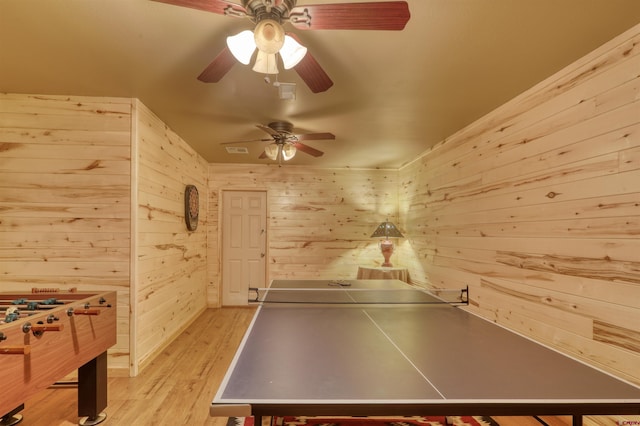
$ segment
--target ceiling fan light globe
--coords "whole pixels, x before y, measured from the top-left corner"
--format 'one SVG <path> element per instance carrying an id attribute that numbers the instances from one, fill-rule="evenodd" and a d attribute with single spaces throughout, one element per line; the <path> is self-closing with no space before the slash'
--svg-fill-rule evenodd
<path id="1" fill-rule="evenodd" d="M 294 67 L 303 59 L 307 52 L 307 48 L 300 44 L 294 39 L 286 34 L 283 46 L 280 51 L 280 55 L 283 61 L 284 69 L 290 69 Z"/>
<path id="2" fill-rule="evenodd" d="M 245 65 L 248 65 L 253 54 L 256 49 L 256 45 L 253 34 L 250 30 L 246 30 L 239 33 L 234 36 L 230 36 L 226 39 L 228 48 L 236 59 L 241 63 Z"/>
<path id="3" fill-rule="evenodd" d="M 270 54 L 274 54 L 280 51 L 285 41 L 285 35 L 284 30 L 280 24 L 276 21 L 271 19 L 264 19 L 256 25 L 254 32 L 254 40 L 257 47 L 260 51 Z"/>
<path id="4" fill-rule="evenodd" d="M 282 148 L 282 156 L 284 161 L 287 161 L 291 159 L 295 156 L 297 150 L 296 147 L 290 144 L 285 144 Z"/>
<path id="5" fill-rule="evenodd" d="M 269 74 L 271 75 L 279 73 L 277 65 L 277 59 L 275 54 L 268 54 L 262 51 L 258 50 L 257 57 L 253 68 L 253 71 L 264 74 Z"/>
<path id="6" fill-rule="evenodd" d="M 266 146 L 264 151 L 266 156 L 270 159 L 275 161 L 278 157 L 278 153 L 280 148 L 276 143 L 273 143 Z"/>

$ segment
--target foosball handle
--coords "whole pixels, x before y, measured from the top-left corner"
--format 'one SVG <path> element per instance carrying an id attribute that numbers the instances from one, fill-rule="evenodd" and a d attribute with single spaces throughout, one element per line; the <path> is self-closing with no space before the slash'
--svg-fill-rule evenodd
<path id="1" fill-rule="evenodd" d="M 34 324 L 30 327 L 32 332 L 58 331 L 59 331 L 63 330 L 64 326 L 61 322 L 56 324 Z"/>
<path id="2" fill-rule="evenodd" d="M 26 355 L 30 353 L 31 346 L 29 345 L 26 345 L 22 346 L 8 346 L 0 347 L 0 355 L 5 354 L 21 354 Z"/>
<path id="3" fill-rule="evenodd" d="M 100 313 L 100 309 L 91 308 L 87 309 L 76 309 L 70 308 L 67 312 L 69 316 L 76 315 L 92 315 L 90 316 L 99 315 Z"/>

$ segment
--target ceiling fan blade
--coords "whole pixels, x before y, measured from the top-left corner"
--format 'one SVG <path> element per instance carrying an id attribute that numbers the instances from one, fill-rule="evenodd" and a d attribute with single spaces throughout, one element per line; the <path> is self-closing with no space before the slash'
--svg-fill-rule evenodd
<path id="1" fill-rule="evenodd" d="M 246 15 L 246 10 L 241 5 L 225 0 L 151 0 L 158 2 L 195 9 L 220 14 L 234 16 L 242 16 Z"/>
<path id="2" fill-rule="evenodd" d="M 266 153 L 264 150 L 258 158 L 260 159 L 264 159 L 267 158 Z"/>
<path id="3" fill-rule="evenodd" d="M 325 153 L 307 145 L 300 143 L 301 142 L 297 142 L 292 144 L 298 150 L 315 157 L 319 157 L 323 155 Z"/>
<path id="4" fill-rule="evenodd" d="M 333 82 L 320 65 L 311 54 L 308 50 L 306 54 L 303 58 L 297 65 L 293 67 L 294 69 L 309 88 L 314 93 L 324 92 L 333 86 Z M 287 33 L 299 43 L 300 41 L 293 33 Z"/>
<path id="5" fill-rule="evenodd" d="M 324 133 L 318 133 L 304 134 L 296 135 L 296 137 L 298 141 L 309 140 L 334 140 L 336 136 L 331 133 L 326 132 Z"/>
<path id="6" fill-rule="evenodd" d="M 229 49 L 225 45 L 225 47 L 198 77 L 198 80 L 207 83 L 217 83 L 222 77 L 227 74 L 236 62 L 235 58 Z"/>
<path id="7" fill-rule="evenodd" d="M 303 30 L 307 29 L 314 30 L 322 29 L 365 30 L 393 30 L 398 31 L 403 29 L 410 18 L 410 14 L 407 2 L 403 1 L 389 1 L 385 2 L 376 2 L 333 4 L 305 5 L 293 8 L 289 14 L 289 20 L 294 27 Z"/>

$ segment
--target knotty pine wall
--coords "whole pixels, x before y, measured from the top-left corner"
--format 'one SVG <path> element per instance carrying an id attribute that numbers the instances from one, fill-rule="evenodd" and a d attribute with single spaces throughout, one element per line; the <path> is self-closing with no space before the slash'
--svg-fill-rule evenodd
<path id="1" fill-rule="evenodd" d="M 109 352 L 109 366 L 115 374 L 132 375 L 191 323 L 206 306 L 206 182 L 208 170 L 207 163 L 141 103 L 133 99 L 9 94 L 0 94 L 0 291 L 30 292 L 32 287 L 68 289 L 74 287 L 81 291 L 117 290 L 118 294 L 118 342 Z M 201 223 L 196 232 L 188 233 L 184 221 L 184 187 L 194 183 L 200 191 Z"/>
<path id="2" fill-rule="evenodd" d="M 118 337 L 116 346 L 110 350 L 109 366 L 127 370 L 129 349 L 130 217 L 131 183 L 131 103 L 129 99 L 7 94 L 0 94 L 0 254 L 0 290 L 30 293 L 33 287 L 66 289 L 75 288 L 80 291 L 118 291 Z"/>
<path id="3" fill-rule="evenodd" d="M 399 214 L 401 227 L 408 236 L 400 248 L 401 262 L 408 267 L 413 281 L 422 285 L 455 288 L 469 284 L 474 312 L 640 385 L 640 26 L 636 27 L 437 145 L 418 160 L 400 170 Z"/>
<path id="4" fill-rule="evenodd" d="M 323 169 L 299 166 L 209 164 L 209 185 L 208 247 L 209 271 L 208 302 L 210 306 L 220 306 L 221 265 L 219 220 L 221 216 L 221 190 L 263 190 L 267 192 L 267 281 L 274 279 L 319 279 L 323 278 L 352 279 L 356 277 L 358 265 L 379 266 L 384 260 L 374 240 L 369 237 L 380 222 L 388 218 L 393 221 L 397 216 L 398 194 L 397 170 Z"/>
<path id="5" fill-rule="evenodd" d="M 131 357 L 138 362 L 133 368 L 141 368 L 185 329 L 206 309 L 207 257 L 207 162 L 140 102 L 136 102 L 137 119 L 137 176 L 136 265 L 136 299 L 133 307 L 137 320 L 135 327 L 136 353 Z M 187 231 L 184 216 L 184 192 L 186 184 L 193 184 L 198 188 L 200 209 L 198 228 L 192 232 Z"/>

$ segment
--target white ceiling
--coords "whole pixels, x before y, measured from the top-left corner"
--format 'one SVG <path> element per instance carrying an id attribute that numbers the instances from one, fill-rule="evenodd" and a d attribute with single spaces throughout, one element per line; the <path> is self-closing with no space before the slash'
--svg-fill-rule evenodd
<path id="1" fill-rule="evenodd" d="M 289 164 L 360 168 L 399 168 L 436 143 L 640 22 L 640 0 L 408 0 L 411 17 L 404 31 L 297 30 L 286 26 L 287 31 L 294 31 L 335 83 L 327 92 L 312 94 L 294 71 L 280 71 L 279 81 L 297 83 L 297 99 L 279 100 L 276 89 L 248 67 L 237 63 L 219 83 L 202 83 L 195 78 L 225 46 L 225 37 L 253 27 L 250 21 L 146 0 L 0 0 L 0 92 L 127 97 L 139 98 L 210 163 L 274 163 L 258 159 L 264 147 L 264 142 L 237 144 L 249 148 L 249 155 L 228 154 L 220 142 L 266 138 L 267 134 L 254 126 L 276 120 L 290 120 L 298 133 L 333 132 L 335 141 L 311 141 L 307 144 L 326 153 L 318 159 L 299 152 Z M 349 3 L 357 0 L 298 0 L 298 4 Z"/>

